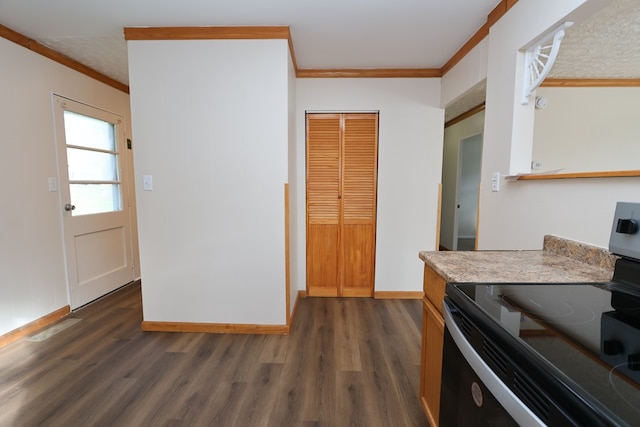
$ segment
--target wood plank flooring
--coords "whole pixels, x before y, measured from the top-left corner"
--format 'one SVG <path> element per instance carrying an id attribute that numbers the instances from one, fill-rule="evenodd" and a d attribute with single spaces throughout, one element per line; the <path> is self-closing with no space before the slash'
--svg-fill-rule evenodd
<path id="1" fill-rule="evenodd" d="M 418 398 L 421 317 L 420 300 L 393 300 L 310 298 L 301 299 L 290 335 L 233 335 L 141 332 L 141 288 L 135 283 L 69 316 L 83 320 L 41 342 L 22 340 L 0 349 L 0 426 L 361 426 L 427 426 Z"/>

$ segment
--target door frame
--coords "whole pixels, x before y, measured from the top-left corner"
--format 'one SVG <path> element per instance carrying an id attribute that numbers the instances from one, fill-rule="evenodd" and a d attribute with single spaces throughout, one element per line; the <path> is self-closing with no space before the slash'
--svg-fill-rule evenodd
<path id="1" fill-rule="evenodd" d="M 309 244 L 308 197 L 307 190 L 308 182 L 308 115 L 313 114 L 342 115 L 375 114 L 377 122 L 375 149 L 376 162 L 375 171 L 375 190 L 374 207 L 373 230 L 374 235 L 373 244 L 373 251 L 372 282 L 370 295 L 363 295 L 357 292 L 343 292 L 342 273 L 340 266 L 338 266 L 338 272 L 337 295 L 330 294 L 322 292 L 313 294 L 313 296 L 353 297 L 373 297 L 375 293 L 375 257 L 377 245 L 378 193 L 379 140 L 380 110 L 367 110 L 339 111 L 327 110 L 319 111 L 305 110 L 305 129 L 304 133 L 305 161 L 305 182 L 304 187 L 305 209 L 305 256 L 305 291 L 307 296 L 310 296 L 308 264 L 307 260 Z M 344 256 L 343 236 L 339 230 L 338 243 L 337 241 L 338 263 Z M 340 217 L 338 221 L 338 227 L 342 230 L 344 218 L 342 218 L 344 206 L 344 200 L 340 205 Z M 339 168 L 341 175 L 344 165 L 344 159 L 342 155 L 343 146 L 341 146 Z M 340 177 L 340 187 L 342 190 L 342 177 Z"/>
<path id="2" fill-rule="evenodd" d="M 480 137 L 479 141 L 481 149 L 479 158 L 475 159 L 481 168 L 482 164 L 482 151 L 484 132 L 478 132 L 460 139 L 458 143 L 457 173 L 455 195 L 454 204 L 455 202 L 453 229 L 453 235 L 452 250 L 458 250 L 460 213 L 458 208 L 461 204 L 460 197 L 461 192 L 464 166 L 463 163 L 464 151 L 465 144 L 476 137 Z M 476 225 L 474 234 L 475 242 L 475 249 L 477 249 L 479 209 L 479 197 L 481 173 L 476 184 L 478 199 L 476 206 Z"/>
<path id="3" fill-rule="evenodd" d="M 56 172 L 59 215 L 66 286 L 67 300 L 71 310 L 75 310 L 91 302 L 91 301 L 76 305 L 73 304 L 72 293 L 72 285 L 69 254 L 69 245 L 64 207 L 66 203 L 65 194 L 62 183 L 68 183 L 68 178 L 63 179 L 62 173 L 66 173 L 63 162 L 66 158 L 66 153 L 60 153 L 60 144 L 66 144 L 66 139 L 62 143 L 59 139 L 60 134 L 58 113 L 56 109 L 61 108 L 65 111 L 74 111 L 74 109 L 65 109 L 63 104 L 67 102 L 75 104 L 83 108 L 99 111 L 118 118 L 116 129 L 118 134 L 117 144 L 121 146 L 118 150 L 119 158 L 118 162 L 121 186 L 122 204 L 126 221 L 126 251 L 128 267 L 131 273 L 127 282 L 119 284 L 98 297 L 105 295 L 135 280 L 135 270 L 134 237 L 131 197 L 132 199 L 132 185 L 131 180 L 133 175 L 130 170 L 129 159 L 131 147 L 130 140 L 126 138 L 126 124 L 124 115 L 80 101 L 52 92 L 51 97 L 53 129 L 53 137 L 56 159 Z M 64 128 L 64 120 L 61 124 Z M 77 267 L 76 263 L 72 263 Z"/>

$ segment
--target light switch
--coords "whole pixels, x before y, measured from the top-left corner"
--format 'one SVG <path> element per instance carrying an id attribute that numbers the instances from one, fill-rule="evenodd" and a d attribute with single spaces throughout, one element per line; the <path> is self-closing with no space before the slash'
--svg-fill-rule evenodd
<path id="1" fill-rule="evenodd" d="M 492 175 L 491 184 L 491 191 L 494 192 L 498 192 L 500 189 L 500 173 L 495 171 Z"/>
<path id="2" fill-rule="evenodd" d="M 50 192 L 57 192 L 58 190 L 58 185 L 57 178 L 55 177 L 49 177 L 48 180 L 48 188 Z"/>
<path id="3" fill-rule="evenodd" d="M 153 180 L 152 175 L 143 175 L 143 190 L 146 191 L 152 191 L 153 189 Z"/>

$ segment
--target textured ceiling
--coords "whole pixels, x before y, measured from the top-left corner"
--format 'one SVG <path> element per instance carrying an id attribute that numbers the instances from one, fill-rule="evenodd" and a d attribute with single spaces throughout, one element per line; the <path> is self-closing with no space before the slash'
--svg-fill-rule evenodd
<path id="1" fill-rule="evenodd" d="M 559 55 L 548 77 L 553 78 L 640 78 L 640 0 L 614 0 L 611 5 L 594 14 L 590 18 L 567 29 L 565 36 L 562 41 Z"/>
<path id="2" fill-rule="evenodd" d="M 635 79 L 640 78 L 640 0 L 613 0 L 611 4 L 585 20 L 568 28 L 562 41 L 558 56 L 549 74 L 548 78 Z M 445 109 L 445 120 L 449 121 L 485 101 L 486 83 L 481 83 L 468 92 L 461 98 Z"/>
<path id="3" fill-rule="evenodd" d="M 121 83 L 128 84 L 128 62 L 127 45 L 123 36 L 112 36 L 59 37 L 35 39 L 39 42 L 63 54 L 108 76 Z"/>
<path id="4" fill-rule="evenodd" d="M 476 107 L 485 102 L 486 84 L 486 79 L 481 82 L 468 91 L 466 92 L 464 96 L 445 109 L 445 123 Z"/>

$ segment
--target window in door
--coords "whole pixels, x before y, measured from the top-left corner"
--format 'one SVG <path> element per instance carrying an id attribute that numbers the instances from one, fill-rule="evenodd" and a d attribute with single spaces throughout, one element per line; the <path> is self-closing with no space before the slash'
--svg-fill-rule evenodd
<path id="1" fill-rule="evenodd" d="M 116 123 L 112 123 L 71 111 L 64 110 L 64 121 L 68 174 L 71 205 L 75 207 L 70 213 L 75 216 L 118 211 L 122 211 L 122 186 L 118 164 L 118 146 L 116 138 Z"/>

